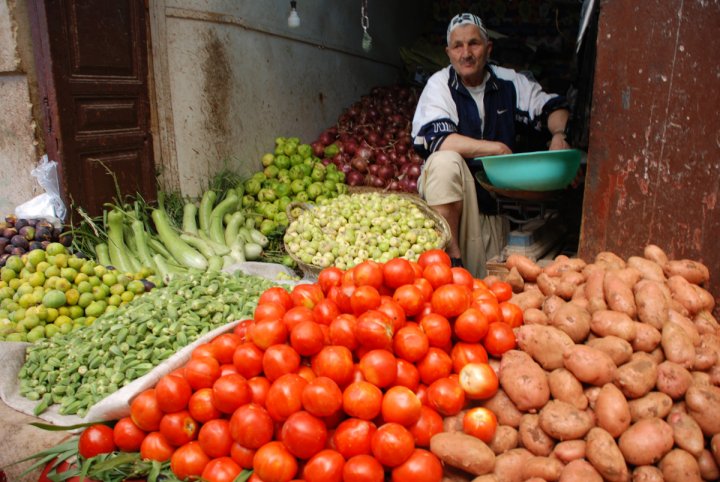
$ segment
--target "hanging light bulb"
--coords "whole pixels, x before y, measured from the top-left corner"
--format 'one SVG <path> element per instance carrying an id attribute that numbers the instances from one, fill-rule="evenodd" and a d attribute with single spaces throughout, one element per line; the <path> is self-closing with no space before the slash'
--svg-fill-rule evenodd
<path id="1" fill-rule="evenodd" d="M 290 13 L 288 17 L 288 27 L 292 28 L 296 28 L 300 26 L 300 18 L 297 12 L 296 7 L 297 9 L 297 4 L 296 0 L 290 0 L 291 9 Z"/>

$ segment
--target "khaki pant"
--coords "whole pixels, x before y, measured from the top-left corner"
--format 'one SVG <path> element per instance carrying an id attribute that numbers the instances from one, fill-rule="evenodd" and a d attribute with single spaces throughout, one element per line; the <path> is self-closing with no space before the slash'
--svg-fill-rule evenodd
<path id="1" fill-rule="evenodd" d="M 430 206 L 452 203 L 462 200 L 463 204 L 459 230 L 459 242 L 463 264 L 476 278 L 486 277 L 486 264 L 489 259 L 499 254 L 505 245 L 509 228 L 509 222 L 501 216 L 485 215 L 480 213 L 477 203 L 475 180 L 465 161 L 458 153 L 451 151 L 439 151 L 434 153 L 425 161 L 421 175 L 418 181 L 418 189 L 420 194 Z"/>

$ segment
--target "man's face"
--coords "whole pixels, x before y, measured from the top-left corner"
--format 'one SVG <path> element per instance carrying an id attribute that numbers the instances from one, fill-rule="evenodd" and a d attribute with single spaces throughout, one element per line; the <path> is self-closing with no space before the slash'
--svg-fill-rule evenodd
<path id="1" fill-rule="evenodd" d="M 466 24 L 455 28 L 451 33 L 450 38 L 450 43 L 446 48 L 446 52 L 452 65 L 457 72 L 464 84 L 468 86 L 476 86 L 482 83 L 484 76 L 484 68 L 491 52 L 492 48 L 492 44 L 483 38 L 478 27 L 471 24 Z"/>

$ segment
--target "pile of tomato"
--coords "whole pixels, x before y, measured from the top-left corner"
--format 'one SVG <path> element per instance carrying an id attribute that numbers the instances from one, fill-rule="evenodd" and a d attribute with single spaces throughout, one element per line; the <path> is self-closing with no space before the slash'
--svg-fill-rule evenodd
<path id="1" fill-rule="evenodd" d="M 488 354 L 497 357 L 515 346 L 514 328 L 523 322 L 521 309 L 508 301 L 513 293 L 506 282 L 487 285 L 462 268 L 451 267 L 449 256 L 439 249 L 424 252 L 416 263 L 400 258 L 381 264 L 368 260 L 346 271 L 330 267 L 320 272 L 317 283 L 296 285 L 289 291 L 276 286 L 262 293 L 252 320 L 241 321 L 234 329 L 195 349 L 189 362 L 131 400 L 130 415 L 111 427 L 100 425 L 90 427 L 80 436 L 79 451 L 84 458 L 115 450 L 139 452 L 144 459 L 168 461 L 178 479 L 200 478 L 211 482 L 232 481 L 245 469 L 253 469 L 249 481 L 282 482 L 294 480 L 360 482 L 385 480 L 421 482 L 442 480 L 442 464 L 429 450 L 431 436 L 443 430 L 443 419 L 470 407 L 463 419 L 464 431 L 489 442 L 498 424 L 493 413 L 472 403 L 493 396 L 498 388 L 498 377 L 488 362 Z"/>

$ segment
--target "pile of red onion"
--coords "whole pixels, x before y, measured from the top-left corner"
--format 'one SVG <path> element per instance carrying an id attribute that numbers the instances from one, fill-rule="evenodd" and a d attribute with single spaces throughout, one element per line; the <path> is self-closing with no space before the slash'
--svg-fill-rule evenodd
<path id="1" fill-rule="evenodd" d="M 412 119 L 420 93 L 418 89 L 405 85 L 392 85 L 372 87 L 370 94 L 363 96 L 341 114 L 336 125 L 325 130 L 312 145 L 314 154 L 322 159 L 324 164 L 333 163 L 346 174 L 346 183 L 351 186 L 369 186 L 396 191 L 417 193 L 417 182 L 423 160 L 413 149 L 410 135 Z"/>

